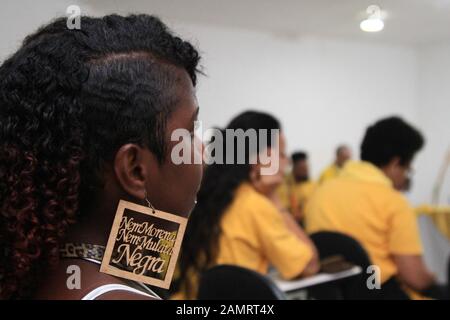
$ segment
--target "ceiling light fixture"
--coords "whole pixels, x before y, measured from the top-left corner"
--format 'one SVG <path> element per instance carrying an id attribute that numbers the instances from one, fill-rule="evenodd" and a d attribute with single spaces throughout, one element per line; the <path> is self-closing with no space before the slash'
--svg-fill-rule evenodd
<path id="1" fill-rule="evenodd" d="M 368 13 L 368 18 L 364 20 L 360 23 L 360 27 L 362 31 L 369 32 L 378 32 L 384 29 L 384 23 L 381 17 L 381 10 L 379 6 L 375 5 L 371 5 L 366 9 L 367 15 Z"/>

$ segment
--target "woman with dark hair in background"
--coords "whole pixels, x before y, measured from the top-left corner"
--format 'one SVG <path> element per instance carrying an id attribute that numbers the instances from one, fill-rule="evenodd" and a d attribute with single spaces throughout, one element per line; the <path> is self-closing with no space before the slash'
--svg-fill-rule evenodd
<path id="1" fill-rule="evenodd" d="M 134 15 L 126 17 L 112 15 L 101 18 L 81 17 L 81 30 L 68 30 L 64 17 L 52 22 L 26 38 L 21 48 L 0 66 L 0 298 L 80 299 L 92 290 L 106 284 L 128 284 L 121 289 L 101 294 L 100 299 L 148 299 L 150 295 L 126 289 L 130 284 L 121 279 L 99 272 L 99 266 L 91 262 L 78 259 L 60 259 L 60 248 L 67 242 L 104 246 L 107 241 L 118 203 L 121 199 L 142 204 L 145 198 L 157 209 L 186 217 L 193 208 L 202 173 L 201 165 L 174 165 L 169 156 L 175 143 L 170 141 L 170 132 L 181 127 L 192 132 L 198 109 L 194 90 L 199 55 L 192 45 L 174 36 L 158 18 L 146 15 Z M 74 264 L 81 268 L 81 290 L 69 290 L 66 285 L 68 266 Z"/>
<path id="2" fill-rule="evenodd" d="M 258 147 L 255 151 L 258 156 L 263 152 L 271 152 L 272 156 L 279 157 L 279 171 L 274 175 L 261 175 L 261 161 L 250 165 L 250 159 L 256 155 L 251 153 L 248 138 L 245 145 L 245 164 L 238 164 L 236 160 L 231 164 L 213 163 L 206 168 L 201 188 L 198 195 L 198 203 L 190 217 L 180 259 L 180 291 L 173 298 L 187 298 L 191 299 L 196 297 L 198 276 L 213 265 L 220 264 L 229 264 L 241 266 L 264 274 L 268 272 L 269 265 L 274 265 L 284 278 L 290 279 L 315 274 L 319 268 L 318 256 L 315 247 L 288 212 L 282 209 L 274 193 L 282 181 L 286 160 L 284 135 L 280 133 L 278 141 L 269 139 L 261 140 L 261 135 L 257 135 Z M 234 118 L 226 128 L 236 130 L 241 129 L 245 132 L 250 129 L 259 130 L 281 129 L 278 121 L 268 114 L 250 111 L 245 112 Z M 223 148 L 226 153 L 223 158 L 227 158 L 228 152 L 229 140 Z M 237 156 L 236 144 L 234 144 L 234 161 Z"/>

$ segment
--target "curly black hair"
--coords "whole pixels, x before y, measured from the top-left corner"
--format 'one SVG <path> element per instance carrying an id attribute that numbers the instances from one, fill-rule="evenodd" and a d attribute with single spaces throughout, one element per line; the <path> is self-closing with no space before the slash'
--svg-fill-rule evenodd
<path id="1" fill-rule="evenodd" d="M 148 147 L 162 163 L 166 155 L 165 123 L 177 104 L 175 91 L 177 79 L 175 69 L 186 70 L 195 87 L 200 57 L 196 49 L 189 43 L 172 34 L 157 17 L 142 14 L 126 16 L 112 15 L 99 18 L 81 17 L 81 30 L 68 30 L 65 17 L 57 19 L 26 38 L 20 49 L 0 66 L 0 298 L 29 298 L 38 283 L 38 274 L 57 264 L 59 256 L 59 246 L 70 225 L 75 223 L 83 209 L 91 202 L 97 189 L 102 187 L 102 167 L 112 160 L 117 150 L 125 143 L 135 143 Z"/>
<path id="2" fill-rule="evenodd" d="M 179 281 L 172 287 L 172 293 L 181 290 L 191 298 L 196 298 L 191 295 L 196 291 L 190 275 L 195 274 L 200 274 L 213 264 L 216 258 L 219 238 L 221 233 L 221 218 L 233 200 L 236 189 L 245 181 L 249 181 L 251 167 L 249 159 L 252 155 L 249 145 L 249 139 L 245 139 L 245 163 L 239 164 L 237 160 L 237 143 L 235 138 L 233 151 L 234 159 L 233 163 L 215 163 L 206 167 L 203 178 L 201 187 L 197 196 L 198 203 L 190 215 L 181 251 L 179 264 L 180 272 Z M 271 115 L 255 111 L 245 111 L 234 118 L 225 128 L 236 130 L 241 129 L 245 132 L 250 129 L 263 130 L 281 129 L 280 123 Z M 270 146 L 275 142 L 270 139 L 261 139 L 258 133 L 256 153 Z M 224 158 L 229 152 L 230 141 L 223 140 Z"/>
<path id="3" fill-rule="evenodd" d="M 361 147 L 361 160 L 369 162 L 379 167 L 383 167 L 396 157 L 399 157 L 401 165 L 408 165 L 412 160 L 414 156 L 423 146 L 425 142 L 424 138 L 420 132 L 409 124 L 399 117 L 390 117 L 381 120 L 369 127 L 366 132 Z"/>

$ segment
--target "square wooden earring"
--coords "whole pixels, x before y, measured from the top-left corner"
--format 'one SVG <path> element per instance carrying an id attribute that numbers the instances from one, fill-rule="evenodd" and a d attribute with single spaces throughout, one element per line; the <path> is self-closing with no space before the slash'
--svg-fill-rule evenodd
<path id="1" fill-rule="evenodd" d="M 187 222 L 186 218 L 133 203 L 121 200 L 118 206 L 101 266 L 100 271 L 109 274 L 123 278 L 148 284 L 166 289 L 170 287 Z"/>

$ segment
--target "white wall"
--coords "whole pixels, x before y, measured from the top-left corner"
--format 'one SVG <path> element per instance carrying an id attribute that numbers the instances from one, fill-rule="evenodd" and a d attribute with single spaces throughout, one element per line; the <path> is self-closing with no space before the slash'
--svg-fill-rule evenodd
<path id="1" fill-rule="evenodd" d="M 201 107 L 201 118 L 207 126 L 216 125 L 223 126 L 236 114 L 249 108 L 269 111 L 279 117 L 283 124 L 288 138 L 289 150 L 301 148 L 310 152 L 313 171 L 315 176 L 332 160 L 334 149 L 338 143 L 349 143 L 357 155 L 359 143 L 365 127 L 379 117 L 394 114 L 400 114 L 413 121 L 417 119 L 417 64 L 415 51 L 409 48 L 315 38 L 296 39 L 237 29 L 214 28 L 210 26 L 196 26 L 169 21 L 176 31 L 197 43 L 203 55 L 203 63 L 207 77 L 201 77 L 197 96 Z M 8 1 L 2 9 L 0 24 L 0 60 L 13 52 L 25 35 L 33 31 L 41 24 L 56 16 L 64 14 L 66 7 L 72 3 L 80 3 L 84 14 L 101 15 L 108 12 L 90 8 L 86 1 L 67 1 L 47 0 L 40 3 L 40 10 L 33 10 L 36 2 L 24 0 L 19 7 L 31 10 L 19 10 L 17 2 Z"/>
<path id="2" fill-rule="evenodd" d="M 332 160 L 335 147 L 342 142 L 349 143 L 357 155 L 360 141 L 366 125 L 385 115 L 400 114 L 413 121 L 417 120 L 417 64 L 415 51 L 411 48 L 315 38 L 289 38 L 239 29 L 216 28 L 211 26 L 189 25 L 169 20 L 169 24 L 179 33 L 197 43 L 202 53 L 204 70 L 208 76 L 200 78 L 198 97 L 201 108 L 201 118 L 207 126 L 216 125 L 223 126 L 237 113 L 250 108 L 269 111 L 279 117 L 283 124 L 288 138 L 289 150 L 304 149 L 310 152 L 313 172 L 315 176 Z M 32 10 L 34 1 L 26 0 L 21 6 L 31 10 L 18 10 L 18 4 L 12 1 L 2 9 L 0 24 L 0 59 L 11 53 L 20 43 L 21 39 L 49 19 L 62 14 L 69 3 L 80 3 L 84 14 L 101 15 L 112 9 L 105 7 L 104 11 L 92 9 L 86 1 L 65 1 L 49 0 L 43 1 L 39 10 Z"/>
<path id="3" fill-rule="evenodd" d="M 436 45 L 423 48 L 418 51 L 419 83 L 419 116 L 421 127 L 427 137 L 427 143 L 424 150 L 419 156 L 416 164 L 417 172 L 412 197 L 416 202 L 429 202 L 431 198 L 432 187 L 435 183 L 445 156 L 450 147 L 450 41 L 448 44 Z M 446 268 L 450 254 L 449 240 L 434 230 L 434 226 L 429 219 L 424 217 L 420 221 L 421 233 L 425 249 L 425 258 L 427 263 L 436 274 L 441 282 L 449 281 Z M 450 205 L 450 172 L 447 172 L 440 197 L 440 204 Z"/>
<path id="4" fill-rule="evenodd" d="M 419 71 L 419 117 L 421 126 L 427 138 L 427 143 L 425 148 L 418 158 L 416 166 L 418 170 L 416 177 L 415 187 L 413 191 L 413 198 L 421 202 L 430 201 L 433 186 L 435 182 L 443 162 L 445 156 L 450 149 L 450 41 L 448 44 L 436 45 L 423 48 L 418 51 Z M 446 180 L 440 200 L 442 204 L 450 204 L 450 172 L 448 172 Z"/>
<path id="5" fill-rule="evenodd" d="M 178 25 L 176 30 L 197 40 L 203 55 L 203 64 L 208 77 L 201 78 L 198 93 L 201 110 L 201 118 L 209 125 L 225 125 L 232 116 L 248 108 L 267 110 L 279 117 L 286 131 L 290 150 L 301 148 L 310 151 L 315 176 L 326 165 L 331 162 L 336 145 L 343 142 L 350 143 L 356 154 L 366 125 L 385 115 L 400 114 L 412 121 L 417 121 L 417 64 L 415 51 L 411 48 L 348 42 L 319 38 L 285 39 L 266 34 L 248 31 L 195 26 Z"/>
<path id="6" fill-rule="evenodd" d="M 0 62 L 14 52 L 20 45 L 25 36 L 35 31 L 38 27 L 56 17 L 65 15 L 66 8 L 71 4 L 77 4 L 79 0 L 43 0 L 39 1 L 31 0 L 1 0 L 0 11 Z"/>

